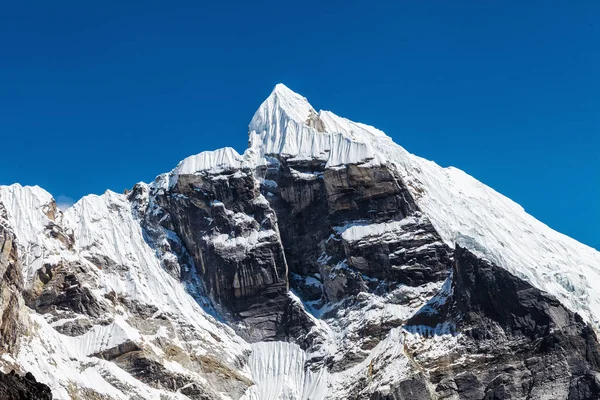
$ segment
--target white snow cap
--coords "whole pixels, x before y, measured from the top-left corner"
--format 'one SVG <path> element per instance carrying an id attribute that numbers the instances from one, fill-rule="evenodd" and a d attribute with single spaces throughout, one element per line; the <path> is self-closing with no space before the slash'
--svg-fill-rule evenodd
<path id="1" fill-rule="evenodd" d="M 294 92 L 282 84 L 278 84 L 267 99 L 260 106 L 249 125 L 250 147 L 248 155 L 252 156 L 256 164 L 263 164 L 265 156 L 277 154 L 292 161 L 309 160 L 319 160 L 325 162 L 327 167 L 334 167 L 346 164 L 354 164 L 369 163 L 375 166 L 386 161 L 374 150 L 367 137 L 376 133 L 384 134 L 374 129 L 371 133 L 366 126 L 355 124 L 324 111 L 317 112 L 304 97 Z"/>
<path id="2" fill-rule="evenodd" d="M 279 82 L 275 87 L 267 99 L 262 104 L 256 112 L 249 126 L 250 131 L 255 131 L 259 132 L 264 130 L 268 130 L 278 119 L 280 115 L 285 115 L 286 119 L 302 124 L 306 122 L 310 113 L 315 111 L 306 98 L 294 92 Z"/>
<path id="3" fill-rule="evenodd" d="M 53 208 L 52 204 L 54 200 L 51 194 L 38 186 L 22 186 L 18 183 L 8 186 L 0 186 L 0 204 L 6 211 L 6 222 L 15 234 L 18 245 L 23 258 L 23 272 L 25 280 L 29 281 L 42 266 L 58 252 L 56 248 L 57 242 L 49 238 L 45 233 L 46 227 L 52 222 L 50 213 Z"/>
<path id="4" fill-rule="evenodd" d="M 176 168 L 172 171 L 172 174 L 177 175 L 194 174 L 200 172 L 207 172 L 213 174 L 217 174 L 232 170 L 236 170 L 242 168 L 244 159 L 242 157 L 236 150 L 230 147 L 227 147 L 212 151 L 207 151 L 188 157 L 179 163 Z"/>

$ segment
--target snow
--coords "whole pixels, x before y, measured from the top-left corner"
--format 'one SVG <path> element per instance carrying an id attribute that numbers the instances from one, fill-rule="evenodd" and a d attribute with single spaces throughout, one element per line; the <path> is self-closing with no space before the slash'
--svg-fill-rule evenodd
<path id="1" fill-rule="evenodd" d="M 384 132 L 368 125 L 351 121 L 345 118 L 340 117 L 329 111 L 321 110 L 319 113 L 319 117 L 323 122 L 327 131 L 344 133 L 353 139 L 362 141 L 371 140 L 374 138 L 387 138 Z"/>
<path id="2" fill-rule="evenodd" d="M 108 191 L 101 196 L 90 195 L 83 198 L 67 211 L 64 216 L 65 223 L 72 227 L 76 238 L 76 251 L 88 258 L 101 257 L 110 259 L 115 265 L 105 267 L 102 271 L 101 290 L 105 293 L 114 292 L 144 304 L 152 304 L 165 313 L 180 317 L 199 331 L 208 342 L 216 343 L 213 335 L 220 336 L 224 345 L 237 347 L 240 339 L 231 340 L 231 334 L 224 335 L 222 330 L 224 327 L 207 314 L 185 290 L 183 284 L 171 276 L 162 267 L 154 249 L 150 247 L 144 238 L 139 222 L 135 218 L 130 204 L 125 195 Z"/>
<path id="3" fill-rule="evenodd" d="M 250 136 L 250 147 L 245 156 L 257 165 L 268 164 L 266 157 L 273 155 L 280 155 L 291 161 L 310 161 L 317 160 L 323 162 L 329 167 L 333 167 L 348 164 L 370 163 L 370 165 L 377 165 L 384 161 L 374 150 L 370 143 L 359 137 L 354 137 L 346 132 L 319 132 L 319 116 L 305 98 L 293 92 L 280 83 L 259 108 L 255 114 L 249 126 Z M 310 124 L 306 123 L 312 118 L 315 122 Z"/>
<path id="4" fill-rule="evenodd" d="M 211 242 L 215 249 L 224 257 L 240 260 L 244 259 L 251 250 L 264 244 L 268 244 L 277 239 L 277 232 L 269 228 L 268 230 L 260 231 L 253 230 L 249 232 L 248 236 L 232 236 L 228 234 L 218 234 L 212 237 L 207 235 L 202 238 L 205 240 Z"/>
<path id="5" fill-rule="evenodd" d="M 169 339 L 182 347 L 193 346 L 196 354 L 209 354 L 235 366 L 249 346 L 229 328 L 208 314 L 186 290 L 183 284 L 163 269 L 155 249 L 146 242 L 140 224 L 126 196 L 109 191 L 100 196 L 94 195 L 86 196 L 64 212 L 53 216 L 52 195 L 37 187 L 12 186 L 0 187 L 0 217 L 4 208 L 6 219 L 1 222 L 16 233 L 24 274 L 32 276 L 44 263 L 50 262 L 55 265 L 67 262 L 75 262 L 89 272 L 82 276 L 82 284 L 89 289 L 99 303 L 106 303 L 105 295 L 112 292 L 141 306 L 152 306 L 156 308 L 155 316 L 160 318 L 169 317 Z M 136 315 L 130 315 L 125 307 L 118 305 L 113 313 L 107 313 L 103 319 L 112 322 L 92 326 L 90 330 L 81 335 L 73 337 L 60 334 L 41 316 L 28 309 L 31 326 L 15 357 L 24 370 L 32 372 L 38 380 L 49 385 L 56 399 L 71 399 L 73 390 L 90 390 L 115 399 L 141 398 L 156 399 L 182 399 L 186 396 L 154 389 L 136 379 L 113 363 L 91 356 L 126 342 L 133 342 L 160 355 L 162 351 L 151 342 L 159 335 L 167 335 L 160 319 L 154 325 L 158 331 L 143 335 L 136 327 Z M 65 232 L 73 233 L 73 248 L 68 248 L 58 239 L 49 234 L 46 227 L 50 224 L 57 224 Z M 181 365 L 162 359 L 164 368 L 182 372 Z M 75 316 L 53 322 L 57 326 L 81 316 Z M 195 374 L 195 378 L 199 383 L 204 378 Z"/>
<path id="6" fill-rule="evenodd" d="M 249 126 L 249 130 L 259 132 L 265 130 L 274 129 L 273 125 L 282 122 L 281 128 L 285 128 L 285 124 L 289 121 L 295 121 L 302 124 L 306 121 L 310 113 L 315 111 L 306 98 L 292 91 L 283 84 L 279 83 L 275 87 L 270 95 L 263 103 L 256 112 Z"/>
<path id="7" fill-rule="evenodd" d="M 306 354 L 297 344 L 283 342 L 260 342 L 251 345 L 252 353 L 248 362 L 254 384 L 247 391 L 240 400 L 278 400 L 282 399 L 293 400 L 320 400 L 325 398 L 327 386 L 327 373 L 323 368 L 317 372 L 313 372 L 305 368 Z"/>
<path id="8" fill-rule="evenodd" d="M 82 358 L 117 346 L 128 341 L 137 342 L 141 340 L 139 332 L 131 327 L 125 320 L 118 316 L 115 322 L 105 326 L 98 325 L 94 326 L 91 330 L 80 336 L 69 338 L 73 349 L 79 352 L 78 357 Z"/>
<path id="9" fill-rule="evenodd" d="M 243 157 L 234 149 L 230 147 L 227 147 L 213 151 L 207 151 L 188 157 L 180 162 L 170 175 L 170 183 L 174 184 L 179 175 L 191 175 L 199 173 L 218 174 L 228 171 L 234 171 L 242 168 L 244 163 Z"/>
<path id="10" fill-rule="evenodd" d="M 356 223 L 352 223 L 339 227 L 335 227 L 334 229 L 346 242 L 356 242 L 366 238 L 373 237 L 377 238 L 378 241 L 386 234 L 395 238 L 400 236 L 404 233 L 402 228 L 408 225 L 418 223 L 417 218 L 410 216 L 399 221 L 395 221 L 380 223 L 368 224 Z"/>
<path id="11" fill-rule="evenodd" d="M 58 254 L 64 249 L 62 243 L 49 238 L 45 233 L 47 226 L 55 221 L 51 220 L 54 200 L 51 194 L 38 186 L 22 186 L 18 184 L 7 186 L 0 186 L 0 201 L 7 213 L 7 222 L 15 234 L 19 252 L 22 256 L 23 274 L 25 281 L 29 282 L 38 270 L 46 263 L 54 263 Z"/>
<path id="12" fill-rule="evenodd" d="M 600 252 L 556 231 L 526 213 L 521 206 L 460 170 L 455 168 L 443 168 L 434 163 L 407 153 L 395 144 L 382 143 L 382 150 L 386 150 L 391 159 L 398 163 L 401 173 L 413 192 L 419 206 L 429 218 L 446 243 L 452 247 L 457 244 L 479 254 L 538 288 L 554 295 L 573 311 L 578 312 L 586 319 L 600 327 L 600 286 L 594 283 L 600 281 Z"/>
<path id="13" fill-rule="evenodd" d="M 94 357 L 86 357 L 102 348 L 104 344 L 117 343 L 123 340 L 126 336 L 125 330 L 117 328 L 114 324 L 108 327 L 101 327 L 81 337 L 71 337 L 59 334 L 41 316 L 31 314 L 33 325 L 31 334 L 23 338 L 23 343 L 16 359 L 26 370 L 34 374 L 37 380 L 48 384 L 52 390 L 53 397 L 60 400 L 68 400 L 72 398 L 70 390 L 79 389 L 89 389 L 114 399 L 125 400 L 131 398 L 111 384 L 110 380 L 117 379 L 124 386 L 129 386 L 129 390 L 137 395 L 147 399 L 185 399 L 184 396 L 170 393 L 149 387 L 119 368 L 116 364 Z"/>

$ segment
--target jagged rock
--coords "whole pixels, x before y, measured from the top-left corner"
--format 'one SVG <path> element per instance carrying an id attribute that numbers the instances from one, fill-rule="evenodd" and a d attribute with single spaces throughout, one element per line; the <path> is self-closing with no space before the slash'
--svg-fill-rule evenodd
<path id="1" fill-rule="evenodd" d="M 421 374 L 417 374 L 407 379 L 399 381 L 391 391 L 387 388 L 384 392 L 377 390 L 370 396 L 370 400 L 410 400 L 414 399 L 425 400 L 434 400 L 435 396 L 431 392 L 430 385 L 426 378 Z"/>
<path id="2" fill-rule="evenodd" d="M 231 175 L 214 177 L 179 176 L 177 185 L 172 188 L 166 201 L 165 207 L 170 213 L 174 229 L 182 239 L 193 258 L 210 293 L 216 301 L 237 312 L 243 312 L 246 304 L 254 299 L 273 298 L 287 294 L 287 266 L 277 233 L 274 229 L 276 225 L 275 215 L 256 189 L 254 180 L 250 171 L 237 171 Z"/>
<path id="3" fill-rule="evenodd" d="M 64 311 L 69 311 L 80 314 L 84 314 L 93 317 L 101 317 L 107 310 L 107 306 L 93 295 L 89 288 L 81 284 L 91 279 L 85 276 L 87 272 L 85 267 L 82 264 L 65 262 L 58 265 L 45 264 L 42 269 L 37 271 L 37 276 L 39 280 L 32 289 L 28 290 L 25 294 L 26 303 L 30 307 L 45 313 L 52 312 L 57 310 Z"/>
<path id="4" fill-rule="evenodd" d="M 133 352 L 137 352 L 141 350 L 138 344 L 132 341 L 126 341 L 121 343 L 114 347 L 106 349 L 100 352 L 92 354 L 91 356 L 101 358 L 109 361 L 128 353 Z"/>
<path id="5" fill-rule="evenodd" d="M 526 398 L 530 400 L 584 398 L 590 394 L 597 393 L 597 381 L 592 379 L 600 368 L 600 347 L 594 330 L 578 315 L 568 310 L 555 298 L 535 288 L 518 277 L 457 245 L 454 255 L 455 262 L 452 274 L 452 290 L 443 306 L 433 310 L 429 306 L 409 320 L 406 326 L 417 326 L 427 323 L 432 329 L 449 322 L 455 325 L 455 332 L 460 334 L 459 347 L 454 350 L 449 359 L 456 360 L 466 353 L 466 359 L 461 363 L 440 364 L 439 360 L 429 360 L 422 367 L 434 372 L 432 381 L 440 398 L 483 399 Z"/>
<path id="6" fill-rule="evenodd" d="M 181 246 L 176 242 L 168 242 L 168 250 L 175 254 L 180 265 L 188 265 L 180 271 L 179 278 L 188 284 L 196 286 L 197 293 L 205 293 L 224 316 L 243 323 L 238 332 L 251 341 L 269 340 L 290 336 L 291 321 L 302 317 L 290 314 L 294 309 L 288 296 L 288 275 L 287 264 L 279 234 L 276 215 L 259 190 L 253 171 L 238 164 L 218 171 L 197 171 L 193 174 L 186 172 L 185 160 L 180 165 L 167 188 L 144 193 L 144 186 L 137 186 L 128 196 L 135 200 L 137 213 L 145 220 L 145 229 L 152 240 L 161 240 L 159 227 L 173 231 L 181 241 Z M 223 154 L 204 153 L 188 162 L 203 163 L 201 158 L 220 157 L 240 157 L 228 150 Z M 156 206 L 153 212 L 146 212 L 150 203 Z M 290 330 L 280 327 L 290 325 Z"/>
<path id="7" fill-rule="evenodd" d="M 11 372 L 7 374 L 0 372 L 0 398 L 4 400 L 50 400 L 53 398 L 49 387 L 41 383 L 37 382 L 35 378 L 31 373 L 27 373 L 23 376 L 17 375 L 13 369 Z"/>
<path id="8" fill-rule="evenodd" d="M 0 347 L 5 351 L 13 353 L 17 350 L 21 336 L 25 328 L 26 322 L 21 314 L 21 310 L 23 306 L 23 300 L 20 293 L 23 289 L 23 281 L 17 248 L 14 242 L 14 235 L 8 229 L 0 223 L 0 275 L 2 279 L 0 283 Z M 0 214 L 3 210 L 0 203 Z"/>
<path id="9" fill-rule="evenodd" d="M 147 351 L 139 349 L 136 345 L 132 344 L 121 351 L 111 351 L 112 361 L 138 379 L 156 388 L 165 388 L 171 391 L 184 393 L 189 399 L 200 400 L 216 400 L 222 398 L 215 390 L 192 376 L 174 371 L 164 366 L 156 355 L 151 354 Z M 216 360 L 206 357 L 200 362 L 205 372 L 211 374 L 229 374 L 229 378 L 235 380 L 237 384 L 226 383 L 226 379 L 221 381 L 223 388 L 228 387 L 232 393 L 240 393 L 250 384 L 243 377 Z"/>

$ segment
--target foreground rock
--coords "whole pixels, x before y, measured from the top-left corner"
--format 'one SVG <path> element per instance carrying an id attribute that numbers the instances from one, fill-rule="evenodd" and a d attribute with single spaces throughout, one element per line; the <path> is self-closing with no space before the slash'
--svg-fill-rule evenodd
<path id="1" fill-rule="evenodd" d="M 41 383 L 37 382 L 32 374 L 28 373 L 23 376 L 16 374 L 14 370 L 8 374 L 0 373 L 0 398 L 4 400 L 50 400 L 53 398 L 49 387 Z"/>

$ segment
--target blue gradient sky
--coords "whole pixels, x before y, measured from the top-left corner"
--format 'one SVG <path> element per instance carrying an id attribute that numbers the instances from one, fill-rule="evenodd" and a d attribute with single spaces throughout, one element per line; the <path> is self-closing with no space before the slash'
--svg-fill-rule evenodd
<path id="1" fill-rule="evenodd" d="M 39 184 L 64 203 L 108 188 L 120 192 L 141 180 L 149 181 L 190 154 L 229 145 L 243 152 L 247 141 L 247 125 L 257 107 L 279 81 L 307 97 L 316 108 L 329 109 L 345 117 L 377 126 L 414 154 L 460 168 L 523 205 L 526 210 L 550 226 L 598 249 L 600 244 L 600 2 L 423 1 L 379 2 L 329 1 L 325 3 L 306 0 L 299 2 L 126 2 L 14 2 L 3 5 L 0 15 L 0 183 Z"/>

